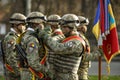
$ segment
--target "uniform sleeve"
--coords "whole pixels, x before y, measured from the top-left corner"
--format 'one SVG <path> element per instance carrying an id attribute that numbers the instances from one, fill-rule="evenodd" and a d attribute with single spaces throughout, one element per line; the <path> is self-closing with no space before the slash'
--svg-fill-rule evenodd
<path id="1" fill-rule="evenodd" d="M 72 40 L 65 43 L 60 43 L 56 41 L 50 37 L 47 39 L 47 45 L 55 52 L 59 54 L 71 54 L 75 53 L 79 54 L 82 53 L 83 49 L 83 46 L 81 42 L 77 40 Z"/>
<path id="2" fill-rule="evenodd" d="M 89 53 L 87 54 L 88 53 L 81 55 L 84 56 L 83 62 L 84 61 L 88 61 L 98 59 L 99 56 L 101 56 L 101 53 L 97 50 L 91 53 Z"/>
<path id="3" fill-rule="evenodd" d="M 57 41 L 60 42 L 65 38 L 64 36 L 60 35 L 55 35 L 57 36 L 53 36 L 52 39 Z"/>
<path id="4" fill-rule="evenodd" d="M 16 54 L 15 50 L 16 38 L 14 36 L 8 35 L 10 36 L 6 36 L 4 39 L 3 43 L 3 47 L 5 55 L 5 61 L 9 63 L 12 63 L 10 62 L 14 61 L 14 57 Z"/>
<path id="5" fill-rule="evenodd" d="M 39 44 L 38 40 L 34 37 L 31 37 L 27 39 L 26 51 L 27 55 L 28 64 L 35 69 L 38 69 L 39 71 L 40 65 L 39 60 L 40 62 L 39 57 Z"/>
<path id="6" fill-rule="evenodd" d="M 4 41 L 4 45 L 5 49 L 9 52 L 13 51 L 14 48 L 15 50 L 16 38 L 13 36 L 9 36 L 5 38 Z"/>

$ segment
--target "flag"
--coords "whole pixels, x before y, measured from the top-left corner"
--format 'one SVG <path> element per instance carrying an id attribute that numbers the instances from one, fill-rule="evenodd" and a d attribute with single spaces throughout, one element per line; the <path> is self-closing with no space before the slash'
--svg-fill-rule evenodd
<path id="1" fill-rule="evenodd" d="M 94 21 L 94 26 L 92 30 L 92 31 L 96 38 L 98 42 L 98 46 L 101 45 L 104 53 L 104 56 L 108 64 L 110 63 L 112 58 L 119 53 L 120 53 L 119 46 L 118 36 L 116 26 L 115 20 L 112 9 L 110 2 L 110 0 L 99 0 L 99 3 L 97 8 L 96 15 Z"/>

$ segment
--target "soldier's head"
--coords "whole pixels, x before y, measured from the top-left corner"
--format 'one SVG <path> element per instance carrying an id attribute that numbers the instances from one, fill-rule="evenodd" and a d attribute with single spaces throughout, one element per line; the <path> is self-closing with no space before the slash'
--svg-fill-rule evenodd
<path id="1" fill-rule="evenodd" d="M 65 36 L 69 36 L 71 33 L 72 32 L 77 32 L 75 31 L 79 25 L 79 21 L 78 17 L 74 14 L 66 14 L 62 16 L 60 23 L 62 30 Z"/>
<path id="2" fill-rule="evenodd" d="M 20 33 L 24 32 L 26 28 L 25 23 L 26 25 L 26 18 L 23 14 L 19 13 L 14 13 L 10 18 L 9 23 L 10 23 L 12 28 L 13 28 L 19 33 Z"/>
<path id="3" fill-rule="evenodd" d="M 89 20 L 86 18 L 82 16 L 78 16 L 80 24 L 77 28 L 78 33 L 79 32 L 82 32 L 84 35 L 87 31 L 87 25 L 89 24 Z"/>
<path id="4" fill-rule="evenodd" d="M 26 21 L 28 23 L 28 27 L 35 28 L 33 29 L 37 28 L 42 29 L 44 28 L 44 23 L 46 20 L 46 18 L 43 13 L 39 12 L 30 12 L 32 13 L 28 14 Z"/>
<path id="5" fill-rule="evenodd" d="M 51 14 L 53 15 L 49 15 L 47 19 L 47 24 L 51 26 L 53 32 L 55 31 L 53 30 L 60 28 L 59 21 L 60 23 L 61 17 L 60 16 L 56 14 Z"/>

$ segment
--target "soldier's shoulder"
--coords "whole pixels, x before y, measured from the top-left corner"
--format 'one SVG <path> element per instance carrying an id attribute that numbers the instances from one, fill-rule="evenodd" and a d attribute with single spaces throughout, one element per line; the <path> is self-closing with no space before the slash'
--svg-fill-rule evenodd
<path id="1" fill-rule="evenodd" d="M 70 47 L 74 47 L 79 48 L 83 45 L 82 41 L 75 39 L 69 41 L 65 44 L 68 45 Z"/>
<path id="2" fill-rule="evenodd" d="M 34 36 L 28 33 L 24 34 L 24 36 L 22 37 L 22 41 L 27 42 L 27 43 L 30 42 L 34 41 L 38 42 L 37 38 Z"/>
<path id="3" fill-rule="evenodd" d="M 80 43 L 82 41 L 79 39 L 71 39 L 73 40 L 68 40 L 73 42 L 76 43 Z"/>
<path id="4" fill-rule="evenodd" d="M 66 40 L 65 45 L 71 47 L 76 46 L 81 44 L 82 43 L 78 40 L 74 39 L 68 41 L 67 42 Z"/>
<path id="5" fill-rule="evenodd" d="M 15 36 L 15 33 L 11 31 L 10 32 L 9 31 L 7 35 L 10 36 Z"/>
<path id="6" fill-rule="evenodd" d="M 15 34 L 12 32 L 8 32 L 6 36 L 5 35 L 4 40 L 16 39 L 15 38 Z"/>

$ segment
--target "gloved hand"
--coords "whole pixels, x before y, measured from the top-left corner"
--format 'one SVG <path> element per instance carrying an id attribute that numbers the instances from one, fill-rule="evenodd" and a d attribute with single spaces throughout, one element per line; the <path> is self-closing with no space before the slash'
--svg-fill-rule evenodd
<path id="1" fill-rule="evenodd" d="M 45 29 L 40 31 L 38 35 L 38 37 L 46 40 L 50 35 L 51 35 L 52 31 L 50 27 L 45 27 Z"/>
<path id="2" fill-rule="evenodd" d="M 53 33 L 52 32 L 52 31 L 51 27 L 48 26 L 44 28 L 44 32 L 45 31 L 49 34 Z"/>
<path id="3" fill-rule="evenodd" d="M 99 56 L 103 56 L 103 50 L 102 49 L 98 49 Z"/>

